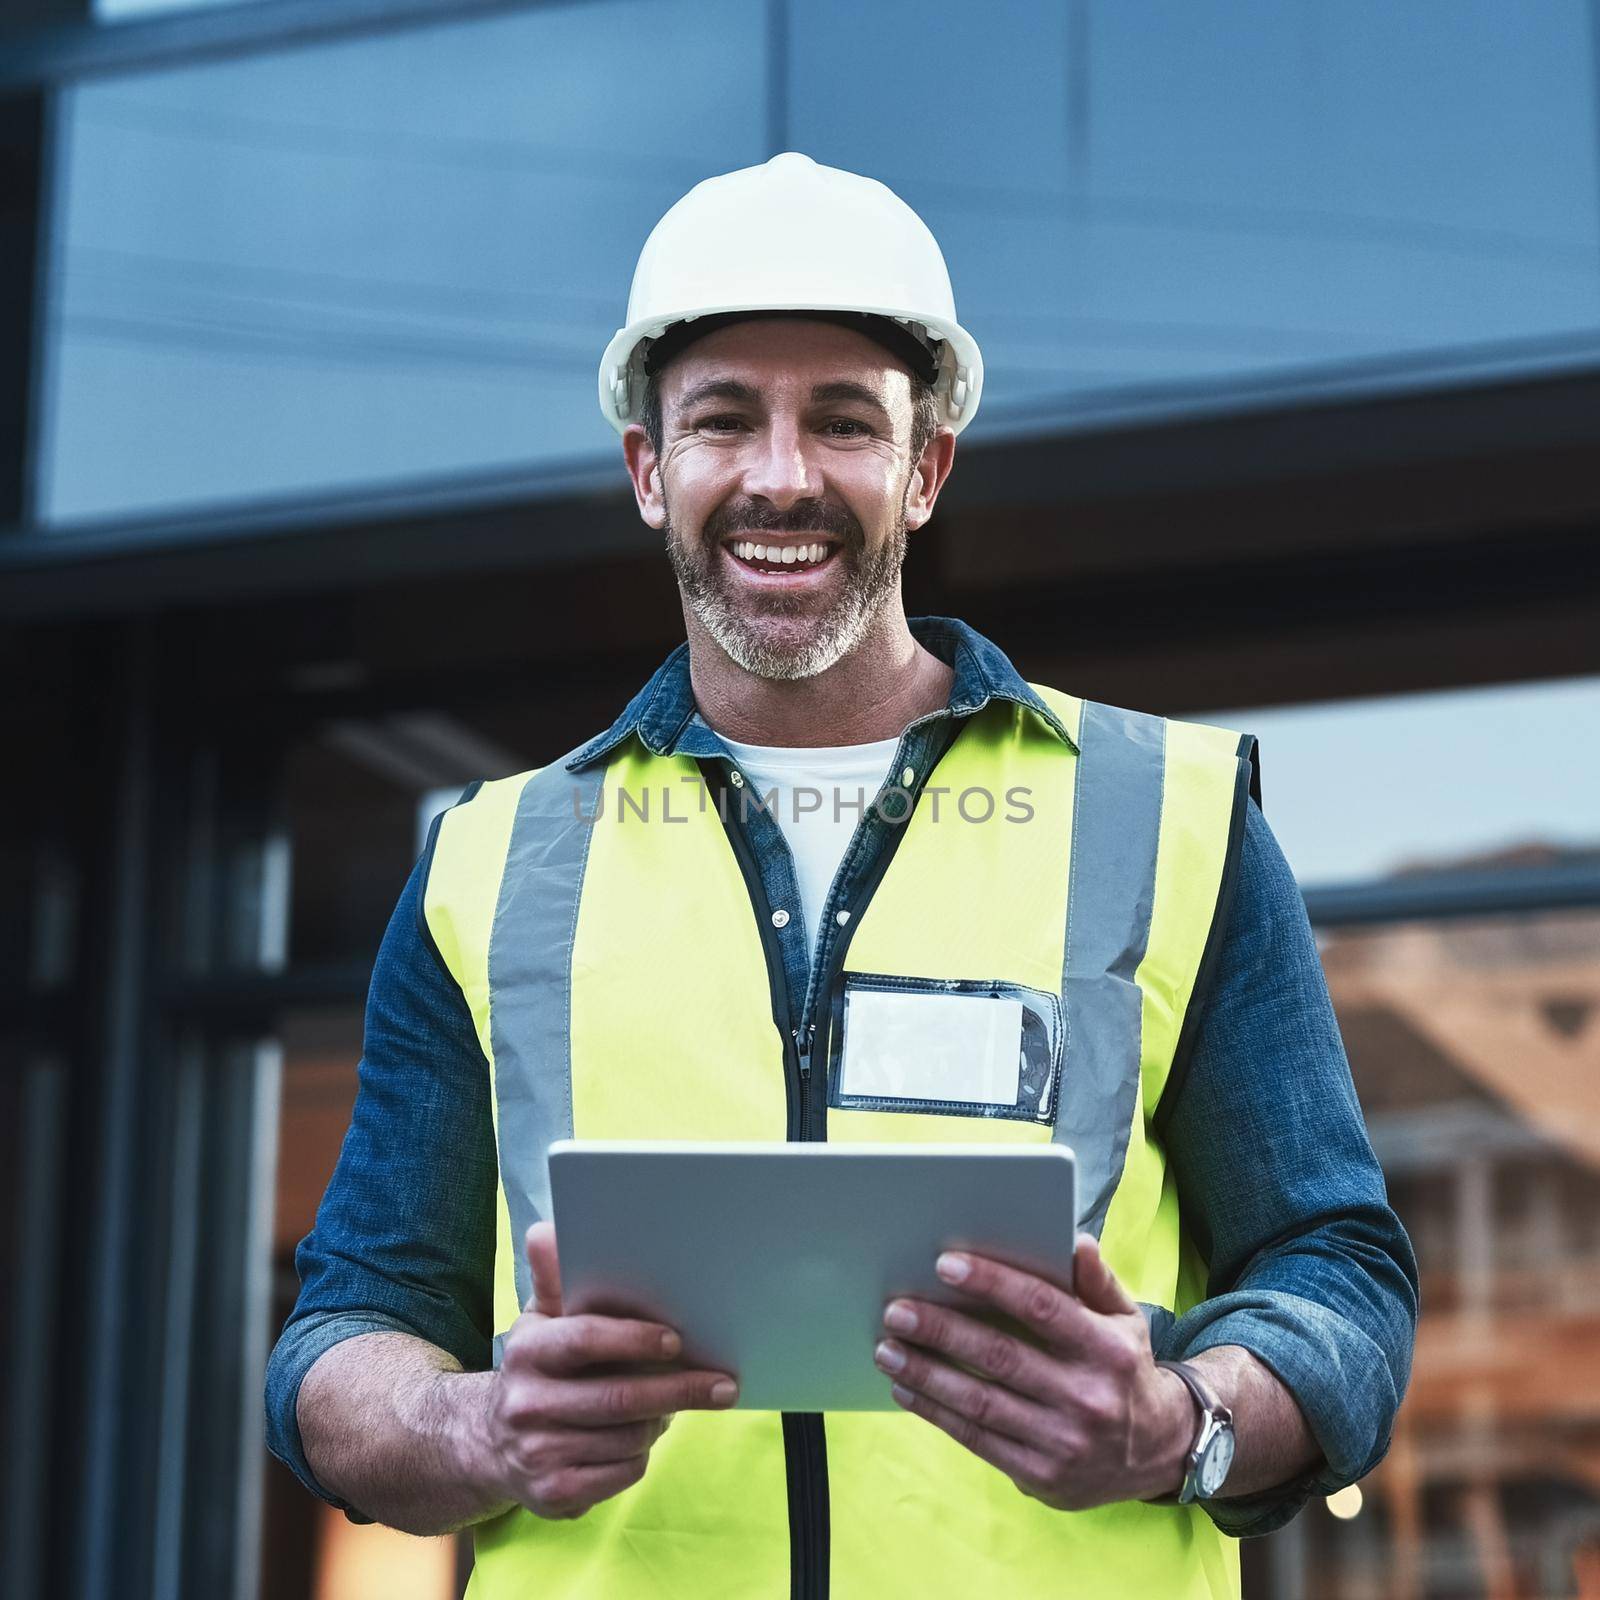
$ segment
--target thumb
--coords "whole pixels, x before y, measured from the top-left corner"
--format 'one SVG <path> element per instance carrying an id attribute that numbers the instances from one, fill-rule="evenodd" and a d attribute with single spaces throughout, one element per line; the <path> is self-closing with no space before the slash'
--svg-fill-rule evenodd
<path id="1" fill-rule="evenodd" d="M 1137 1304 L 1127 1293 L 1101 1256 L 1099 1244 L 1092 1234 L 1080 1233 L 1077 1239 L 1074 1260 L 1074 1292 L 1083 1304 L 1093 1310 L 1107 1314 L 1127 1314 L 1138 1310 Z"/>
<path id="2" fill-rule="evenodd" d="M 541 1221 L 530 1226 L 525 1236 L 525 1250 L 531 1272 L 532 1290 L 524 1310 L 547 1316 L 558 1316 L 562 1314 L 560 1274 L 554 1223 Z"/>

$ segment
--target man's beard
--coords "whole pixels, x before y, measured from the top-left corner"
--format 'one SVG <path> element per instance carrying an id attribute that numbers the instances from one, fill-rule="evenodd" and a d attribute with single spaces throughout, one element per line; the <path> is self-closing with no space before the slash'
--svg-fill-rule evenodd
<path id="1" fill-rule="evenodd" d="M 748 501 L 727 503 L 712 513 L 693 548 L 677 536 L 668 511 L 664 527 L 667 551 L 682 591 L 702 626 L 734 662 L 757 677 L 798 681 L 826 670 L 858 646 L 889 597 L 896 592 L 907 548 L 904 494 L 890 536 L 872 556 L 866 556 L 861 525 L 846 509 L 819 501 L 803 501 L 783 512 Z M 831 534 L 840 541 L 832 560 L 845 564 L 845 586 L 829 610 L 811 620 L 806 636 L 794 642 L 763 626 L 764 620 L 807 616 L 809 596 L 776 594 L 761 597 L 759 614 L 742 612 L 720 563 L 722 538 L 735 531 Z"/>

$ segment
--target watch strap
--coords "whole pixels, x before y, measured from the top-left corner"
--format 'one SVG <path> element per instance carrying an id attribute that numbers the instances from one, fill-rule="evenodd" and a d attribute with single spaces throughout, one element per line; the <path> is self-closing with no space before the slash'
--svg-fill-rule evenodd
<path id="1" fill-rule="evenodd" d="M 1190 1390 L 1202 1412 L 1208 1414 L 1220 1422 L 1231 1422 L 1231 1413 L 1219 1404 L 1213 1392 L 1197 1368 L 1189 1362 L 1178 1360 L 1156 1360 L 1155 1365 L 1171 1370 L 1178 1375 Z"/>
<path id="2" fill-rule="evenodd" d="M 1203 1376 L 1191 1363 L 1180 1360 L 1157 1359 L 1155 1365 L 1172 1371 L 1185 1383 L 1197 1405 L 1199 1413 L 1195 1435 L 1185 1459 L 1184 1481 L 1179 1491 L 1152 1498 L 1147 1504 L 1173 1505 L 1191 1503 L 1196 1497 L 1196 1475 L 1201 1461 L 1202 1447 L 1220 1427 L 1231 1426 L 1232 1415 L 1229 1409 L 1221 1405 Z"/>

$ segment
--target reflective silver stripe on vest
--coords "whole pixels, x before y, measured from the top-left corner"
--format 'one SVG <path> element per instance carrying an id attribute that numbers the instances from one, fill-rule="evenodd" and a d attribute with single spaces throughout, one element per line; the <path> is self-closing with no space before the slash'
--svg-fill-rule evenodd
<path id="1" fill-rule="evenodd" d="M 546 1152 L 551 1141 L 572 1136 L 571 1055 L 571 959 L 583 876 L 594 828 L 592 822 L 605 772 L 605 763 L 575 774 L 566 770 L 563 757 L 535 774 L 522 790 L 510 840 L 489 944 L 490 1028 L 494 1057 L 502 1175 L 509 1212 L 519 1303 L 525 1304 L 531 1292 L 531 1279 L 522 1242 L 528 1226 L 552 1214 Z"/>
<path id="2" fill-rule="evenodd" d="M 1142 997 L 1134 976 L 1148 946 L 1165 769 L 1165 724 L 1161 718 L 1085 701 L 1079 738 L 1062 988 L 1066 1026 L 1062 1082 L 1053 1140 L 1070 1146 L 1078 1157 L 1079 1228 L 1099 1237 L 1123 1167 L 1140 1088 Z"/>

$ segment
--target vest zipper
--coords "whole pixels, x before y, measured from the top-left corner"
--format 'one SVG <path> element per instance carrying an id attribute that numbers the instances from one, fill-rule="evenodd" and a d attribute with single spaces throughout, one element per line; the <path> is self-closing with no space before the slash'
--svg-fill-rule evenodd
<path id="1" fill-rule="evenodd" d="M 811 1076 L 811 1059 L 810 1040 L 815 1031 L 814 1022 L 792 1032 L 796 1047 L 799 1094 L 799 1124 L 798 1139 L 803 1142 L 810 1138 Z"/>
<path id="2" fill-rule="evenodd" d="M 826 1600 L 829 1593 L 830 1552 L 829 1497 L 824 1420 L 821 1414 L 785 1413 L 782 1417 L 791 1536 L 791 1600 Z M 789 1137 L 799 1142 L 811 1141 L 811 1089 L 810 1026 L 790 1031 L 796 1089 Z M 783 982 L 780 956 L 777 982 Z"/>

